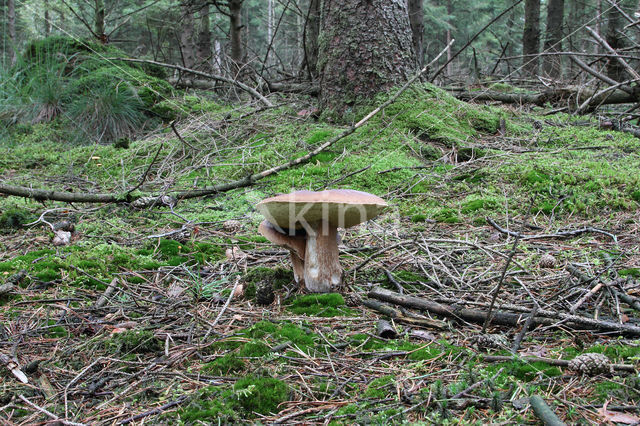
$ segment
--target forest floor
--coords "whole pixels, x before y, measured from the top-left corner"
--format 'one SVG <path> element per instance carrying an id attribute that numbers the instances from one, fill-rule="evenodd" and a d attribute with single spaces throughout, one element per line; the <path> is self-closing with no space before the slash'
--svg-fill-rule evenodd
<path id="1" fill-rule="evenodd" d="M 601 128 L 596 120 L 463 103 L 431 85 L 410 89 L 363 128 L 302 165 L 234 191 L 179 202 L 173 207 L 137 209 L 127 205 L 69 204 L 0 197 L 0 285 L 13 282 L 19 285 L 0 295 L 0 352 L 14 359 L 29 381 L 25 384 L 0 364 L 0 423 L 31 424 L 56 419 L 85 424 L 200 423 L 246 422 L 328 424 L 424 422 L 428 424 L 535 423 L 529 397 L 537 394 L 567 424 L 640 421 L 640 336 L 635 332 L 640 326 L 640 138 Z M 168 125 L 127 147 L 68 144 L 63 130 L 51 125 L 37 124 L 0 144 L 0 180 L 12 184 L 87 193 L 123 193 L 145 179 L 139 191 L 156 194 L 230 181 L 284 163 L 313 149 L 345 128 L 314 118 L 312 98 L 273 98 L 276 107 L 226 106 L 204 97 L 184 96 L 166 102 L 176 111 L 179 139 Z M 292 189 L 350 188 L 375 193 L 389 202 L 389 208 L 377 219 L 342 232 L 341 261 L 345 271 L 342 294 L 304 295 L 293 284 L 287 252 L 267 242 L 256 230 L 262 218 L 253 207 L 262 199 Z M 376 335 L 377 320 L 389 317 L 372 308 L 370 291 L 379 287 L 453 308 L 451 318 L 394 306 L 401 315 L 392 321 L 397 334 Z M 599 353 L 630 368 L 585 375 L 551 361 L 572 359 L 583 353 Z M 517 325 L 484 325 L 464 312 L 486 313 L 495 293 L 495 310 L 519 314 Z M 70 245 L 54 247 L 51 223 L 71 222 L 75 226 Z M 275 301 L 267 306 L 257 305 L 254 294 L 269 285 L 275 288 Z M 514 355 L 512 349 L 534 305 L 545 322 L 526 327 Z"/>

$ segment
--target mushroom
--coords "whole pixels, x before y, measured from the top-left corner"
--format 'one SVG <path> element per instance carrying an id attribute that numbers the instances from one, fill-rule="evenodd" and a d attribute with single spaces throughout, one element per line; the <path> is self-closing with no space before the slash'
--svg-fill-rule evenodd
<path id="1" fill-rule="evenodd" d="M 342 270 L 340 266 L 338 246 L 339 239 L 337 227 L 346 228 L 351 227 L 377 216 L 387 203 L 379 197 L 365 192 L 351 190 L 327 190 L 318 192 L 308 191 L 298 191 L 269 198 L 258 203 L 257 208 L 268 219 L 259 226 L 259 232 L 273 243 L 289 248 L 296 281 L 310 292 L 321 293 L 329 292 L 338 287 L 342 280 Z"/>

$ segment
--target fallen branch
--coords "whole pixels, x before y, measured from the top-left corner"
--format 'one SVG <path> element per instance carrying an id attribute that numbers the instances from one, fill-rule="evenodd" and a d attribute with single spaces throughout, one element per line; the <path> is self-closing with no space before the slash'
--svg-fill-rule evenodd
<path id="1" fill-rule="evenodd" d="M 463 92 L 455 93 L 454 96 L 458 99 L 466 101 L 495 101 L 510 104 L 530 104 L 542 106 L 548 103 L 553 104 L 558 104 L 569 99 L 573 101 L 576 105 L 585 103 L 589 106 L 616 104 L 636 103 L 639 99 L 638 95 L 634 93 L 632 88 L 630 93 L 626 90 L 629 86 L 611 80 L 611 85 L 619 86 L 619 89 L 615 89 L 605 92 L 597 92 L 590 89 L 571 87 L 554 89 L 536 93 L 508 93 L 491 91 L 473 92 Z"/>
<path id="2" fill-rule="evenodd" d="M 569 366 L 570 361 L 561 359 L 556 359 L 544 357 L 528 356 L 518 357 L 508 356 L 488 355 L 483 357 L 483 360 L 487 362 L 510 362 L 515 360 L 519 360 L 527 362 L 543 362 L 548 364 L 565 368 Z M 632 365 L 624 364 L 611 364 L 612 368 L 616 371 L 635 372 L 636 368 Z"/>
<path id="3" fill-rule="evenodd" d="M 544 426 L 563 426 L 565 425 L 556 415 L 541 397 L 537 395 L 530 396 L 530 403 L 533 410 L 536 416 L 540 419 Z"/>
<path id="4" fill-rule="evenodd" d="M 487 313 L 479 310 L 466 308 L 457 305 L 448 306 L 421 298 L 403 295 L 378 287 L 374 287 L 367 296 L 386 302 L 421 310 L 460 321 L 464 321 L 481 324 L 487 319 Z M 554 327 L 562 325 L 573 329 L 589 329 L 604 332 L 616 332 L 622 334 L 636 336 L 640 335 L 640 327 L 627 324 L 619 324 L 611 321 L 599 320 L 573 315 L 556 313 L 558 320 L 546 317 L 536 316 L 531 320 L 533 326 L 540 325 Z M 492 324 L 515 327 L 520 325 L 527 317 L 527 313 L 520 313 L 516 314 L 507 312 L 497 311 L 491 317 Z"/>
<path id="5" fill-rule="evenodd" d="M 178 65 L 165 63 L 149 60 L 126 58 L 108 58 L 105 60 L 114 61 L 118 61 L 138 63 L 145 63 L 178 70 L 184 72 L 193 74 L 201 77 L 225 82 L 236 86 L 260 101 L 267 106 L 271 107 L 273 104 L 265 97 L 254 89 L 234 79 L 215 74 L 210 74 L 188 68 Z"/>
<path id="6" fill-rule="evenodd" d="M 503 228 L 490 218 L 486 218 L 487 222 L 493 227 L 501 233 L 515 237 L 519 237 L 523 240 L 527 240 L 551 238 L 563 238 L 574 237 L 586 233 L 599 233 L 607 236 L 613 239 L 614 242 L 617 242 L 617 236 L 606 231 L 591 227 L 585 227 L 574 230 L 561 231 L 551 234 L 546 234 L 526 235 Z"/>
<path id="7" fill-rule="evenodd" d="M 411 325 L 418 326 L 440 329 L 449 329 L 448 325 L 445 321 L 436 320 L 417 315 L 413 315 L 401 312 L 400 310 L 388 305 L 372 299 L 367 299 L 362 301 L 363 305 L 380 313 L 387 316 L 395 321 Z"/>

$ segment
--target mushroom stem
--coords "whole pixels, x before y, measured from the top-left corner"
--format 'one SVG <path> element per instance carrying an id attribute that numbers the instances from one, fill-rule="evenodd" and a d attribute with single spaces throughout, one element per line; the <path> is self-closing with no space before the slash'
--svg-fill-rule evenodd
<path id="1" fill-rule="evenodd" d="M 342 280 L 342 270 L 339 261 L 339 253 L 337 239 L 337 228 L 324 219 L 311 225 L 311 232 L 308 232 L 306 243 L 304 266 L 304 281 L 306 289 L 310 292 L 317 293 L 326 293 L 336 289 L 340 284 Z"/>
<path id="2" fill-rule="evenodd" d="M 305 286 L 304 285 L 304 260 L 299 257 L 293 250 L 290 250 L 290 257 L 293 269 L 295 282 L 301 287 Z"/>

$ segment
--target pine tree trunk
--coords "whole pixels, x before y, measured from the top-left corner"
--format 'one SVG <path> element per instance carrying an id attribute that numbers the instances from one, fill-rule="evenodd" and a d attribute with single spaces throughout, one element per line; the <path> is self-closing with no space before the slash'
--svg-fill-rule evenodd
<path id="1" fill-rule="evenodd" d="M 15 65 L 17 58 L 16 47 L 17 49 L 16 28 L 15 0 L 7 0 L 7 28 L 8 32 L 11 66 Z"/>
<path id="2" fill-rule="evenodd" d="M 451 26 L 448 26 L 446 32 L 446 45 L 448 46 L 447 51 L 447 58 L 446 75 L 449 76 L 452 74 L 452 51 L 451 40 L 452 42 Z M 452 0 L 447 0 L 447 12 L 448 16 L 452 15 L 453 11 Z"/>
<path id="3" fill-rule="evenodd" d="M 317 62 L 318 64 L 318 40 L 320 28 L 320 0 L 310 0 L 309 3 L 308 16 L 306 24 L 305 43 L 305 55 L 308 69 L 312 79 L 318 78 Z"/>
<path id="4" fill-rule="evenodd" d="M 413 46 L 419 68 L 422 68 L 424 64 L 424 49 L 423 45 L 424 23 L 424 17 L 423 0 L 409 0 L 408 3 L 409 20 L 411 25 Z"/>
<path id="5" fill-rule="evenodd" d="M 538 57 L 540 45 L 540 0 L 525 0 L 525 19 L 523 35 L 523 68 L 524 72 L 532 76 L 537 74 L 538 70 Z M 537 55 L 535 56 L 527 56 L 529 55 Z"/>
<path id="6" fill-rule="evenodd" d="M 105 7 L 104 0 L 95 0 L 94 31 L 95 35 L 101 42 L 106 43 L 107 41 L 105 31 Z"/>
<path id="7" fill-rule="evenodd" d="M 230 37 L 231 53 L 230 57 L 233 63 L 234 73 L 237 73 L 241 68 L 244 61 L 244 51 L 242 41 L 242 32 L 243 28 L 242 19 L 242 6 L 243 0 L 230 0 L 228 4 L 229 11 L 230 33 Z"/>
<path id="8" fill-rule="evenodd" d="M 564 19 L 564 0 L 549 0 L 547 8 L 547 16 L 546 35 L 544 49 L 547 53 L 557 52 L 562 50 L 563 27 Z M 560 78 L 562 73 L 561 58 L 559 55 L 550 55 L 545 57 L 543 69 L 548 76 L 556 79 Z"/>
<path id="9" fill-rule="evenodd" d="M 203 6 L 202 5 L 199 12 L 200 18 L 200 25 L 198 33 L 198 39 L 196 51 L 197 59 L 197 63 L 200 69 L 206 72 L 210 72 L 212 69 L 212 48 L 210 24 L 210 19 L 209 14 L 210 10 L 209 3 L 205 2 Z"/>
<path id="10" fill-rule="evenodd" d="M 183 64 L 185 68 L 193 68 L 195 64 L 194 39 L 194 19 L 189 0 L 183 0 L 181 3 L 181 10 L 182 14 L 181 19 L 180 45 Z"/>
<path id="11" fill-rule="evenodd" d="M 608 13 L 607 19 L 608 18 L 606 34 L 606 42 L 614 49 L 619 49 L 624 47 L 624 43 L 619 31 L 621 27 L 621 14 L 616 8 L 611 7 Z M 620 62 L 612 58 L 610 58 L 607 64 L 607 76 L 614 80 L 619 82 L 624 81 L 627 77 L 624 68 Z"/>
<path id="12" fill-rule="evenodd" d="M 322 26 L 319 41 L 319 57 L 318 64 L 321 75 L 320 88 L 320 99 L 321 107 L 335 117 L 349 119 L 348 114 L 357 103 L 364 100 L 370 100 L 376 93 L 387 90 L 408 80 L 416 68 L 416 62 L 412 44 L 412 35 L 409 20 L 406 0 L 325 0 L 324 5 Z"/>
<path id="13" fill-rule="evenodd" d="M 44 10 L 43 14 L 44 22 L 44 33 L 45 37 L 49 37 L 49 36 L 51 32 L 51 28 L 50 11 L 49 0 L 44 0 L 43 6 Z"/>

